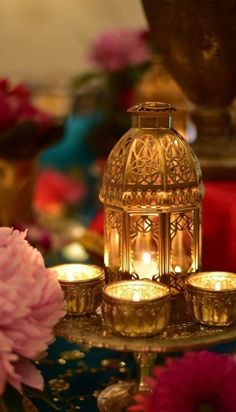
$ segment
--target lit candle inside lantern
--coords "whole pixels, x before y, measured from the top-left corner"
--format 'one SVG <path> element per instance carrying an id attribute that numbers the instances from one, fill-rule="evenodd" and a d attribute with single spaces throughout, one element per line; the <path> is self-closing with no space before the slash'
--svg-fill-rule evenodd
<path id="1" fill-rule="evenodd" d="M 49 268 L 56 273 L 64 294 L 66 310 L 68 314 L 79 315 L 91 313 L 95 312 L 102 301 L 102 290 L 105 283 L 105 277 L 103 269 L 102 269 L 95 265 L 75 264 L 63 264 Z"/>
<path id="2" fill-rule="evenodd" d="M 169 289 L 166 285 L 146 279 L 140 280 L 129 280 L 112 283 L 106 286 L 103 293 L 102 313 L 109 329 L 120 334 L 130 336 L 147 336 L 155 334 L 168 324 L 170 312 L 170 294 Z"/>
<path id="3" fill-rule="evenodd" d="M 186 283 L 186 293 L 187 299 L 193 314 L 200 322 L 212 325 L 224 326 L 236 321 L 236 313 L 235 309 L 236 305 L 236 274 L 228 272 L 201 272 L 189 276 Z"/>
<path id="4" fill-rule="evenodd" d="M 177 265 L 176 265 L 174 269 L 175 273 L 181 273 L 182 271 L 181 267 Z"/>
<path id="5" fill-rule="evenodd" d="M 147 252 L 143 252 L 142 255 L 141 262 L 140 260 L 136 261 L 134 261 L 134 270 L 140 278 L 145 278 L 152 279 L 154 275 L 158 274 L 158 264 L 157 260 L 152 257 L 151 253 Z"/>

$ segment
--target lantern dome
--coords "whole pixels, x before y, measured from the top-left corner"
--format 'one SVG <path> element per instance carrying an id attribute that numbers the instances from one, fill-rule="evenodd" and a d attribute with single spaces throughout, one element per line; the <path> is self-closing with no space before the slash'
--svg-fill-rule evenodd
<path id="1" fill-rule="evenodd" d="M 123 209 L 148 207 L 156 209 L 165 208 L 169 210 L 184 208 L 200 203 L 203 193 L 202 177 L 199 162 L 190 146 L 180 134 L 171 127 L 171 116 L 174 109 L 171 105 L 163 103 L 147 102 L 135 106 L 128 110 L 132 116 L 132 127 L 117 143 L 109 155 L 105 169 L 102 188 L 100 194 L 100 199 L 103 203 Z"/>

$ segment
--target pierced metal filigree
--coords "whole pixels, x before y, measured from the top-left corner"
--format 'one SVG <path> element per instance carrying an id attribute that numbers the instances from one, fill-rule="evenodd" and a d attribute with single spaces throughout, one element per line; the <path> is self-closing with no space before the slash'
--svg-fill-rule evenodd
<path id="1" fill-rule="evenodd" d="M 105 204 L 105 264 L 109 270 L 108 280 L 112 281 L 120 276 L 115 272 L 134 274 L 140 277 L 166 279 L 171 288 L 175 290 L 183 290 L 186 274 L 199 270 L 199 262 L 201 261 L 200 204 L 204 193 L 199 163 L 190 146 L 171 126 L 171 113 L 174 109 L 169 105 L 158 103 L 146 103 L 136 106 L 130 110 L 133 115 L 133 127 L 121 138 L 112 151 L 107 161 L 100 196 L 100 200 Z"/>

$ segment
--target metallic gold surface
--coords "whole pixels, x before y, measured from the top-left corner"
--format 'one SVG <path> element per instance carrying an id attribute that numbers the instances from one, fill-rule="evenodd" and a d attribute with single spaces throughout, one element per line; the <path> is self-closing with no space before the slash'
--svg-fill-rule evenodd
<path id="1" fill-rule="evenodd" d="M 30 399 L 25 396 L 23 396 L 23 408 L 24 412 L 39 412 L 35 405 L 32 403 Z"/>
<path id="2" fill-rule="evenodd" d="M 15 223 L 29 222 L 32 218 L 33 214 L 33 207 L 32 209 L 33 202 L 34 186 L 37 169 L 37 160 L 36 157 L 20 160 L 10 160 L 0 159 L 0 226 L 10 226 Z"/>
<path id="3" fill-rule="evenodd" d="M 142 0 L 144 9 L 149 25 L 152 39 L 167 68 L 181 87 L 191 104 L 189 110 L 191 117 L 197 128 L 197 139 L 194 144 L 194 148 L 200 160 L 204 177 L 227 178 L 236 178 L 236 146 L 231 111 L 231 105 L 236 95 L 236 62 L 235 58 L 236 46 L 236 27 L 235 23 L 236 9 L 236 0 L 213 0 L 199 1 L 179 0 L 177 5 L 175 0 Z"/>
<path id="4" fill-rule="evenodd" d="M 236 325 L 224 327 L 209 327 L 193 320 L 187 313 L 186 307 L 186 303 L 182 295 L 173 298 L 171 320 L 167 327 L 158 334 L 152 337 L 140 338 L 135 339 L 116 335 L 109 332 L 100 314 L 80 317 L 66 317 L 59 323 L 55 329 L 56 334 L 64 337 L 70 341 L 78 343 L 82 343 L 102 348 L 106 348 L 121 351 L 148 352 L 173 352 L 207 347 L 212 345 L 231 341 L 236 339 Z"/>
<path id="5" fill-rule="evenodd" d="M 120 382 L 109 386 L 105 389 L 99 394 L 97 402 L 98 404 L 98 408 L 100 412 L 118 412 L 125 411 L 129 405 L 130 406 L 132 402 L 132 398 L 137 391 L 137 387 L 134 381 L 129 382 L 123 381 L 125 382 Z"/>
<path id="6" fill-rule="evenodd" d="M 133 337 L 148 336 L 154 335 L 164 328 L 168 323 L 170 315 L 170 293 L 168 287 L 157 282 L 150 281 L 151 280 L 132 280 L 117 282 L 111 284 L 105 287 L 103 295 L 102 312 L 107 328 L 111 331 L 121 335 Z"/>
<path id="7" fill-rule="evenodd" d="M 68 315 L 82 315 L 94 313 L 100 305 L 102 301 L 102 291 L 105 284 L 105 275 L 103 269 L 95 265 L 70 264 L 60 265 L 49 268 L 56 272 L 62 289 L 64 293 L 65 309 Z M 76 269 L 73 269 L 71 274 L 70 267 L 78 267 L 78 275 L 76 280 L 76 273 L 74 273 Z M 92 273 L 85 273 L 85 269 L 90 271 Z M 70 275 L 72 276 L 72 280 L 70 280 Z"/>
<path id="8" fill-rule="evenodd" d="M 190 275 L 186 282 L 186 298 L 190 309 L 193 316 L 201 323 L 216 326 L 226 326 L 236 321 L 236 274 L 227 272 L 201 272 L 201 273 Z"/>
<path id="9" fill-rule="evenodd" d="M 186 274 L 198 271 L 201 264 L 201 226 L 200 206 L 204 191 L 199 163 L 190 146 L 179 133 L 172 128 L 172 114 L 175 110 L 170 104 L 156 102 L 144 102 L 128 110 L 132 116 L 132 128 L 125 133 L 115 146 L 110 154 L 106 164 L 100 196 L 100 200 L 104 203 L 105 215 L 104 246 L 104 261 L 108 274 L 108 282 L 134 275 L 139 278 L 154 278 L 168 284 L 174 292 L 183 290 Z"/>

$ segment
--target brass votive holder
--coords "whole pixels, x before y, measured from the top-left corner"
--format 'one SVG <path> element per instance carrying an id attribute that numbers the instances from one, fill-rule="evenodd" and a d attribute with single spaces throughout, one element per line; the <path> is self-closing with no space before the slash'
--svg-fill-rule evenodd
<path id="1" fill-rule="evenodd" d="M 102 301 L 102 293 L 105 282 L 105 275 L 103 269 L 95 265 L 77 264 L 63 264 L 49 268 L 56 273 L 62 289 L 64 293 L 65 307 L 67 314 L 72 315 L 82 315 L 94 313 L 100 305 Z"/>
<path id="2" fill-rule="evenodd" d="M 236 321 L 236 274 L 228 272 L 216 272 L 202 272 L 190 275 L 186 281 L 186 297 L 188 304 L 188 306 L 194 318 L 203 324 L 218 326 L 226 326 Z"/>
<path id="3" fill-rule="evenodd" d="M 170 294 L 169 289 L 166 285 L 146 279 L 140 280 L 128 280 L 111 283 L 105 287 L 103 293 L 102 314 L 109 330 L 118 334 L 133 337 L 151 336 L 156 334 L 166 326 L 169 320 L 171 303 L 170 302 Z"/>

